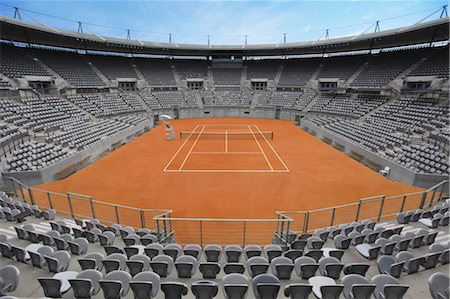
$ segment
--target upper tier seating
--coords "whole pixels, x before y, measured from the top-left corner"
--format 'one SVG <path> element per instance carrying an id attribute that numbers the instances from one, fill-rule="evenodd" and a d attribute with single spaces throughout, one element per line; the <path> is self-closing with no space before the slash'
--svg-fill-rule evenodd
<path id="1" fill-rule="evenodd" d="M 273 61 L 267 60 L 269 61 L 248 61 L 244 64 L 247 66 L 247 79 L 266 79 L 273 80 L 275 77 L 277 73 L 279 66 L 281 65 L 279 61 Z"/>
<path id="2" fill-rule="evenodd" d="M 322 59 L 322 67 L 319 72 L 317 76 L 318 79 L 323 78 L 338 78 L 342 80 L 348 80 L 355 71 L 366 61 L 366 57 L 361 56 L 337 57 L 330 57 Z"/>
<path id="3" fill-rule="evenodd" d="M 319 65 L 319 61 L 315 59 L 308 59 L 300 60 L 294 59 L 292 60 L 285 60 L 283 65 L 284 65 L 283 69 L 278 85 L 281 86 L 304 86 L 308 81 L 317 69 Z"/>
<path id="4" fill-rule="evenodd" d="M 172 69 L 171 62 L 166 60 L 152 59 L 144 59 L 140 58 L 134 60 L 134 63 L 141 72 L 144 77 L 150 85 L 155 86 L 172 86 L 176 85 L 174 75 Z"/>
<path id="5" fill-rule="evenodd" d="M 381 87 L 387 85 L 392 80 L 418 60 L 417 51 L 406 51 L 404 52 L 400 51 L 390 53 L 378 54 L 375 56 L 371 56 L 366 66 L 360 74 L 355 79 L 351 84 L 351 86 L 365 88 Z"/>
<path id="6" fill-rule="evenodd" d="M 177 71 L 177 72 L 182 80 L 189 78 L 206 79 L 207 75 L 207 72 L 208 62 L 204 60 L 197 60 L 193 61 L 183 60 L 178 61 L 178 60 L 173 61 Z"/>
<path id="7" fill-rule="evenodd" d="M 118 78 L 137 78 L 137 75 L 131 64 L 133 62 L 128 58 L 124 57 L 104 56 L 97 55 L 95 56 L 89 56 L 88 60 L 94 64 L 107 78 L 111 80 L 115 80 Z"/>
<path id="8" fill-rule="evenodd" d="M 217 85 L 240 85 L 241 82 L 242 70 L 241 68 L 214 68 L 212 69 L 214 84 Z"/>
<path id="9" fill-rule="evenodd" d="M 409 76 L 436 76 L 445 78 L 449 78 L 449 57 L 448 53 L 449 49 L 448 46 L 442 49 L 438 49 L 433 52 L 430 56 L 426 58 L 426 60 L 410 73 Z"/>
<path id="10" fill-rule="evenodd" d="M 34 52 L 41 61 L 42 61 L 72 85 L 79 87 L 100 87 L 105 86 L 105 84 L 88 63 L 85 56 L 80 54 L 69 52 L 45 50 L 39 50 L 35 49 Z"/>
<path id="11" fill-rule="evenodd" d="M 37 63 L 33 58 L 29 56 L 26 49 L 22 49 L 14 47 L 1 43 L 0 46 L 1 57 L 0 72 L 7 76 L 14 78 L 21 77 L 25 75 L 40 76 L 50 76 L 50 74 Z"/>

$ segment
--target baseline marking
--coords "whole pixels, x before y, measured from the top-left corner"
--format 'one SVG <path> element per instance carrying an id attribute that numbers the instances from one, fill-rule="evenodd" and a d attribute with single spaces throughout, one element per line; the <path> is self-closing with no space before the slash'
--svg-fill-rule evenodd
<path id="1" fill-rule="evenodd" d="M 289 168 L 287 166 L 281 158 L 273 147 L 267 139 L 262 133 L 258 126 L 257 125 L 253 125 L 260 133 L 263 137 L 266 142 L 270 147 L 280 161 L 283 165 L 285 169 L 289 172 Z"/>
<path id="2" fill-rule="evenodd" d="M 185 172 L 205 173 L 224 173 L 224 172 L 228 173 L 232 172 L 241 173 L 286 173 L 290 171 L 286 170 L 220 170 L 214 169 L 210 170 L 206 169 L 202 170 L 188 170 L 184 169 L 186 170 L 168 170 L 165 172 L 178 172 L 176 173 Z"/>
<path id="3" fill-rule="evenodd" d="M 274 170 L 272 166 L 267 157 L 262 148 L 253 131 L 251 129 L 249 124 L 248 127 L 252 135 L 260 150 L 269 166 L 272 172 Z"/>
<path id="4" fill-rule="evenodd" d="M 199 124 L 197 124 L 197 125 L 188 137 L 177 151 L 170 161 L 168 163 L 164 169 L 163 171 L 167 171 L 167 169 L 169 166 L 173 161 L 181 150 L 189 140 L 190 138 L 199 126 Z"/>
<path id="5" fill-rule="evenodd" d="M 202 133 L 206 127 L 206 125 L 204 125 L 202 129 L 198 135 L 194 143 L 190 149 L 183 162 L 181 165 L 178 170 L 182 170 L 182 169 L 185 164 L 191 153 L 198 141 Z"/>
<path id="6" fill-rule="evenodd" d="M 259 155 L 263 153 L 259 152 L 192 152 L 191 155 L 194 154 L 220 154 L 224 155 L 237 154 L 247 154 L 245 155 L 255 154 Z"/>

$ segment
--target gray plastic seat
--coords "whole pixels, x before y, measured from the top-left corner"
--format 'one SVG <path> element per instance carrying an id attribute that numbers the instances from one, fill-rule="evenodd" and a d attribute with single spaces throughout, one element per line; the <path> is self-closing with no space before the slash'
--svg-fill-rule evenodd
<path id="1" fill-rule="evenodd" d="M 178 244 L 169 244 L 164 247 L 163 252 L 166 255 L 170 256 L 174 260 L 181 255 L 182 251 L 182 249 L 180 245 Z"/>
<path id="2" fill-rule="evenodd" d="M 389 241 L 388 239 L 384 238 L 380 238 L 376 240 L 375 245 L 377 246 L 381 246 L 380 251 L 381 254 L 384 255 L 391 255 L 393 252 L 395 248 L 396 242 L 394 241 Z"/>
<path id="3" fill-rule="evenodd" d="M 319 272 L 324 276 L 330 277 L 334 279 L 339 279 L 340 275 L 341 272 L 344 266 L 338 259 L 331 257 L 324 257 L 319 260 Z"/>
<path id="4" fill-rule="evenodd" d="M 254 277 L 260 274 L 267 273 L 269 267 L 269 263 L 267 259 L 263 257 L 259 256 L 254 256 L 250 258 L 249 258 L 247 262 L 247 270 L 251 276 L 252 277 Z"/>
<path id="5" fill-rule="evenodd" d="M 396 259 L 400 262 L 404 261 L 405 263 L 403 266 L 404 271 L 410 274 L 418 272 L 421 264 L 423 263 L 424 259 L 423 257 L 415 257 L 412 253 L 404 251 L 401 252 L 400 252 L 396 255 Z"/>
<path id="6" fill-rule="evenodd" d="M 0 270 L 0 295 L 4 295 L 8 293 L 13 292 L 16 290 L 20 280 L 20 272 L 18 268 L 12 265 L 6 265 L 8 266 L 1 267 Z"/>
<path id="7" fill-rule="evenodd" d="M 261 246 L 257 245 L 248 245 L 244 247 L 244 253 L 247 260 L 253 257 L 261 256 L 262 250 Z"/>
<path id="8" fill-rule="evenodd" d="M 381 274 L 374 276 L 371 280 L 371 282 L 376 285 L 375 289 L 374 294 L 377 299 L 387 299 L 385 298 L 394 299 L 402 299 L 405 294 L 409 288 L 409 286 L 404 284 L 400 284 L 400 282 L 395 278 L 389 275 L 385 274 Z"/>
<path id="9" fill-rule="evenodd" d="M 369 244 L 371 244 L 375 242 L 379 235 L 379 232 L 369 229 L 366 228 L 360 233 L 365 236 L 364 241 Z"/>
<path id="10" fill-rule="evenodd" d="M 321 250 L 316 249 L 314 250 L 310 250 L 304 254 L 304 256 L 313 258 L 317 263 L 323 256 L 323 251 Z"/>
<path id="11" fill-rule="evenodd" d="M 108 273 L 112 271 L 119 270 L 125 270 L 127 258 L 126 255 L 118 253 L 114 253 L 114 254 L 109 255 L 102 260 L 103 267 L 105 268 L 105 272 Z"/>
<path id="12" fill-rule="evenodd" d="M 70 254 L 65 251 L 59 250 L 60 251 L 56 251 L 50 256 L 44 256 L 49 271 L 54 273 L 63 272 L 67 270 L 69 266 L 70 260 Z"/>
<path id="13" fill-rule="evenodd" d="M 218 291 L 219 288 L 217 283 L 213 281 L 207 280 L 200 280 L 192 283 L 191 286 L 192 293 L 194 294 L 197 299 L 209 299 L 213 298 L 217 295 Z"/>
<path id="14" fill-rule="evenodd" d="M 36 252 L 28 251 L 28 252 L 30 256 L 32 265 L 36 267 L 40 268 L 46 265 L 46 262 L 44 257 L 45 255 L 50 256 L 53 254 L 54 250 L 51 246 L 44 245 L 36 250 L 38 251 Z"/>
<path id="15" fill-rule="evenodd" d="M 87 252 L 88 246 L 88 242 L 85 238 L 79 237 L 81 238 L 77 238 L 72 242 L 68 241 L 68 244 L 72 254 L 81 255 L 85 254 Z"/>
<path id="16" fill-rule="evenodd" d="M 284 294 L 286 297 L 290 297 L 292 299 L 307 299 L 311 293 L 312 291 L 312 286 L 308 284 L 298 283 L 293 283 L 288 285 L 287 285 L 284 290 Z"/>
<path id="17" fill-rule="evenodd" d="M 55 274 L 52 278 L 43 277 L 39 277 L 38 280 L 43 290 L 46 297 L 57 298 L 61 298 L 64 294 L 70 290 L 71 286 L 69 282 L 70 279 L 74 279 L 79 274 L 74 271 L 65 271 Z"/>
<path id="18" fill-rule="evenodd" d="M 228 245 L 224 247 L 225 255 L 225 256 L 228 263 L 239 263 L 240 258 L 241 260 L 242 251 L 242 247 L 238 245 Z"/>
<path id="19" fill-rule="evenodd" d="M 294 264 L 294 268 L 298 276 L 303 279 L 308 279 L 314 276 L 315 276 L 316 273 L 319 267 L 319 265 L 313 258 L 309 257 L 300 257 L 295 260 Z"/>
<path id="20" fill-rule="evenodd" d="M 306 248 L 307 242 L 307 241 L 302 239 L 298 239 L 294 241 L 290 244 L 291 248 L 291 249 L 304 250 L 305 246 Z"/>
<path id="21" fill-rule="evenodd" d="M 398 223 L 401 224 L 405 224 L 409 223 L 410 220 L 412 215 L 407 213 L 401 212 L 399 213 L 397 213 L 396 218 Z"/>
<path id="22" fill-rule="evenodd" d="M 271 244 L 269 245 L 265 245 L 263 249 L 264 255 L 268 260 L 270 262 L 275 258 L 281 256 L 283 251 L 281 247 L 281 246 L 275 244 Z"/>
<path id="23" fill-rule="evenodd" d="M 352 299 L 356 298 L 361 299 L 369 299 L 371 298 L 376 286 L 375 284 L 371 284 L 368 279 L 360 275 L 356 274 L 351 274 L 343 277 L 342 279 L 342 283 L 344 286 L 343 294 L 346 299 Z"/>
<path id="24" fill-rule="evenodd" d="M 198 265 L 198 262 L 196 258 L 190 255 L 182 255 L 176 259 L 174 264 L 179 278 L 190 278 L 196 273 Z"/>
<path id="25" fill-rule="evenodd" d="M 377 258 L 381 248 L 381 246 L 376 246 L 372 247 L 371 245 L 367 244 L 360 244 L 355 246 L 355 249 L 364 257 L 371 260 L 371 259 L 375 259 Z"/>
<path id="26" fill-rule="evenodd" d="M 187 285 L 179 282 L 165 282 L 161 283 L 161 289 L 164 293 L 165 295 L 165 299 L 181 299 L 183 295 L 184 296 L 188 294 L 188 289 Z"/>
<path id="27" fill-rule="evenodd" d="M 236 273 L 243 274 L 245 271 L 245 265 L 241 263 L 226 263 L 223 268 L 225 273 L 227 274 Z"/>
<path id="28" fill-rule="evenodd" d="M 352 238 L 346 236 L 341 234 L 338 234 L 334 239 L 334 243 L 336 248 L 339 249 L 348 249 L 351 243 L 352 239 Z"/>
<path id="29" fill-rule="evenodd" d="M 294 261 L 299 257 L 303 256 L 303 251 L 298 249 L 289 249 L 282 255 L 289 258 L 293 261 Z"/>
<path id="30" fill-rule="evenodd" d="M 129 270 L 129 272 L 133 277 L 139 273 L 145 271 L 149 271 L 150 267 L 150 263 L 151 261 L 149 257 L 145 255 L 139 254 L 132 256 L 127 262 L 126 260 L 126 264 Z"/>
<path id="31" fill-rule="evenodd" d="M 197 261 L 201 258 L 202 250 L 201 246 L 197 244 L 189 244 L 185 246 L 183 251 L 184 255 L 189 255 L 194 257 L 198 260 Z"/>
<path id="32" fill-rule="evenodd" d="M 11 245 L 7 243 L 0 243 L 0 250 L 2 254 L 3 257 L 12 259 L 14 255 L 11 249 Z"/>
<path id="33" fill-rule="evenodd" d="M 163 249 L 164 249 L 163 245 L 162 245 L 158 243 L 150 243 L 152 244 L 148 244 L 144 249 L 145 254 L 151 258 L 152 260 L 155 256 L 159 255 L 162 255 L 163 253 Z"/>
<path id="34" fill-rule="evenodd" d="M 446 248 L 445 246 L 441 244 L 435 243 L 436 244 L 432 244 L 429 248 L 430 253 L 440 253 L 439 262 L 440 263 L 444 265 L 449 263 L 449 257 L 450 249 Z"/>
<path id="35" fill-rule="evenodd" d="M 158 243 L 158 239 L 155 235 L 151 234 L 146 234 L 141 237 L 140 242 L 142 245 L 147 246 L 149 244 L 154 243 Z"/>
<path id="36" fill-rule="evenodd" d="M 140 238 L 141 238 L 138 234 L 130 233 L 132 234 L 128 234 L 124 239 L 123 237 L 123 242 L 124 242 L 126 246 L 139 245 L 140 245 Z"/>
<path id="37" fill-rule="evenodd" d="M 157 295 L 160 288 L 160 276 L 155 273 L 149 271 L 145 271 L 135 275 L 130 283 L 130 287 L 133 292 L 135 299 L 143 299 L 152 298 Z"/>
<path id="38" fill-rule="evenodd" d="M 422 256 L 423 258 L 421 265 L 423 268 L 427 269 L 431 269 L 436 267 L 438 262 L 441 255 L 441 253 L 430 253 Z"/>
<path id="39" fill-rule="evenodd" d="M 321 249 L 325 243 L 321 238 L 314 236 L 307 238 L 307 245 L 309 249 Z"/>
<path id="40" fill-rule="evenodd" d="M 204 279 L 215 279 L 217 275 L 218 273 L 219 275 L 220 269 L 221 269 L 219 264 L 215 262 L 205 262 L 199 264 L 199 269 Z"/>
<path id="41" fill-rule="evenodd" d="M 167 277 L 172 271 L 174 264 L 173 258 L 167 255 L 159 255 L 155 257 L 151 261 L 150 265 L 153 271 L 153 272 L 157 273 L 160 277 Z"/>
<path id="42" fill-rule="evenodd" d="M 115 241 L 115 237 L 116 237 L 114 233 L 110 231 L 105 231 L 105 232 L 98 234 L 98 236 L 99 242 L 101 246 L 109 246 L 113 245 Z"/>
<path id="43" fill-rule="evenodd" d="M 403 270 L 403 267 L 405 263 L 405 261 L 397 261 L 397 259 L 391 256 L 384 255 L 380 257 L 379 257 L 377 261 L 377 263 L 378 269 L 380 274 L 387 274 L 392 276 L 396 278 L 399 278 Z"/>
<path id="44" fill-rule="evenodd" d="M 103 233 L 102 232 L 101 230 L 95 227 L 88 231 L 85 231 L 85 236 L 87 240 L 91 243 L 95 243 L 99 241 L 99 237 L 98 236 Z"/>
<path id="45" fill-rule="evenodd" d="M 335 281 L 329 277 L 319 276 L 315 276 L 308 279 L 309 284 L 312 286 L 313 293 L 317 298 L 332 299 L 339 299 L 344 287 L 343 285 L 337 285 Z"/>
<path id="46" fill-rule="evenodd" d="M 409 238 L 411 239 L 410 243 L 410 247 L 413 248 L 417 248 L 421 246 L 424 238 L 424 235 L 417 235 L 411 232 L 409 232 L 405 234 L 406 239 L 407 238 Z"/>
<path id="47" fill-rule="evenodd" d="M 389 241 L 393 241 L 396 242 L 395 249 L 397 251 L 404 251 L 408 250 L 409 244 L 411 240 L 410 238 L 406 238 L 402 236 L 398 235 L 394 235 L 389 238 Z"/>
<path id="48" fill-rule="evenodd" d="M 212 244 L 213 245 L 206 245 L 205 248 L 205 254 L 207 262 L 219 262 L 222 252 L 222 248 L 220 245 L 216 245 Z"/>
<path id="49" fill-rule="evenodd" d="M 275 276 L 270 274 L 260 274 L 253 278 L 252 284 L 253 288 L 254 295 L 256 299 L 269 299 L 271 298 L 276 299 L 280 288 L 280 283 L 279 279 Z"/>
<path id="50" fill-rule="evenodd" d="M 69 282 L 72 288 L 73 292 L 75 298 L 89 298 L 94 295 L 98 294 L 101 288 L 99 282 L 103 278 L 103 274 L 100 271 L 92 269 L 87 269 L 82 271 L 73 279 L 69 279 Z"/>
<path id="51" fill-rule="evenodd" d="M 348 237 L 351 238 L 351 245 L 355 246 L 363 243 L 365 238 L 365 235 L 363 235 L 358 232 L 354 232 L 356 231 L 349 233 Z"/>
<path id="52" fill-rule="evenodd" d="M 280 279 L 289 279 L 291 278 L 291 274 L 294 268 L 294 262 L 290 259 L 286 257 L 275 257 L 270 263 L 270 268 L 271 266 L 272 273 Z"/>
<path id="53" fill-rule="evenodd" d="M 123 297 L 121 296 L 126 296 L 129 290 L 129 284 L 132 278 L 130 274 L 124 271 L 120 270 L 114 270 L 114 271 L 107 273 L 103 279 L 99 281 L 102 291 L 103 289 L 104 299 L 117 299 Z"/>
<path id="54" fill-rule="evenodd" d="M 143 237 L 143 236 L 152 234 L 152 230 L 151 230 L 147 228 L 139 228 L 136 232 L 137 235 L 141 237 Z"/>
<path id="55" fill-rule="evenodd" d="M 223 291 L 225 299 L 244 299 L 247 297 L 248 289 L 250 285 L 250 281 L 247 276 L 241 274 L 235 273 L 231 273 L 233 274 L 228 274 L 223 277 L 222 282 Z"/>
<path id="56" fill-rule="evenodd" d="M 97 252 L 93 252 L 88 254 L 82 258 L 79 258 L 78 261 L 82 270 L 89 269 L 94 269 L 100 271 L 102 271 L 103 267 L 103 263 L 102 262 L 105 257 L 101 254 Z"/>
<path id="57" fill-rule="evenodd" d="M 449 292 L 450 279 L 449 276 L 443 273 L 434 273 L 429 277 L 428 281 L 429 291 L 433 299 L 440 299 L 449 298 L 450 295 Z"/>
<path id="58" fill-rule="evenodd" d="M 357 275 L 365 276 L 370 266 L 369 264 L 357 263 L 351 263 L 344 266 L 343 272 L 345 275 L 354 274 L 359 274 Z"/>

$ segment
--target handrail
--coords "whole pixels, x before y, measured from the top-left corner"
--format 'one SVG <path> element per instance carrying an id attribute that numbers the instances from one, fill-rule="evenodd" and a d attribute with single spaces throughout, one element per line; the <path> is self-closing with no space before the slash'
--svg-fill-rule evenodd
<path id="1" fill-rule="evenodd" d="M 445 180 L 426 190 L 390 196 L 380 195 L 363 198 L 356 202 L 336 206 L 304 211 L 276 211 L 276 215 L 273 219 L 267 218 L 256 219 L 234 218 L 204 218 L 172 217 L 172 210 L 158 209 L 145 209 L 96 200 L 93 200 L 91 196 L 69 192 L 65 194 L 29 187 L 15 178 L 11 177 L 5 177 L 12 185 L 15 194 L 18 198 L 44 208 L 53 208 L 59 213 L 73 217 L 89 217 L 96 218 L 105 223 L 119 223 L 136 227 L 147 227 L 151 224 L 158 231 L 159 242 L 171 242 L 175 236 L 174 224 L 178 232 L 177 236 L 183 235 L 182 231 L 187 229 L 187 235 L 194 233 L 201 236 L 200 243 L 202 243 L 211 231 L 205 231 L 206 224 L 217 223 L 224 223 L 221 228 L 214 228 L 216 234 L 219 229 L 220 233 L 243 234 L 244 244 L 252 237 L 261 237 L 274 228 L 273 237 L 278 240 L 281 244 L 285 244 L 289 241 L 291 232 L 307 232 L 319 228 L 314 226 L 318 225 L 326 227 L 350 221 L 360 221 L 364 219 L 379 221 L 383 218 L 391 217 L 407 209 L 418 208 L 428 208 L 441 199 L 443 194 L 448 194 L 446 186 L 450 180 Z M 273 228 L 246 227 L 246 223 L 274 224 Z M 227 228 L 225 223 L 241 223 L 243 228 Z M 91 207 L 84 207 L 76 204 L 75 200 L 89 203 Z M 199 224 L 197 228 L 189 228 L 184 225 L 190 222 Z M 114 211 L 103 210 L 99 205 L 111 207 Z M 372 205 L 373 202 L 379 202 L 379 205 Z M 385 203 L 387 199 L 391 199 L 390 203 Z M 415 195 L 421 195 L 421 197 L 412 197 Z M 323 212 L 327 212 L 325 219 Z M 68 206 L 63 207 L 60 203 Z M 397 200 L 393 203 L 392 199 Z"/>

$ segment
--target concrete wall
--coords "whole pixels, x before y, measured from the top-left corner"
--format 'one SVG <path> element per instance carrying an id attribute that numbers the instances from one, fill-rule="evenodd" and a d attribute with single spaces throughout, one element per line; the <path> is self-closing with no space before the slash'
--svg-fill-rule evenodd
<path id="1" fill-rule="evenodd" d="M 153 127 L 153 118 L 137 125 L 118 132 L 106 140 L 95 144 L 92 146 L 49 166 L 38 171 L 12 172 L 2 174 L 6 177 L 14 177 L 26 185 L 31 186 L 48 183 L 60 179 L 58 174 L 65 169 L 73 165 L 83 161 L 83 163 L 77 166 L 76 171 L 88 165 L 108 153 L 114 150 L 114 145 L 120 144 L 124 144 L 135 138 L 143 133 L 147 130 Z"/>
<path id="2" fill-rule="evenodd" d="M 366 164 L 369 160 L 381 165 L 381 169 L 386 166 L 390 167 L 390 173 L 388 178 L 406 184 L 424 188 L 429 188 L 439 183 L 444 180 L 448 179 L 448 176 L 443 175 L 421 174 L 417 174 L 411 170 L 402 166 L 375 153 L 349 142 L 342 138 L 326 130 L 307 120 L 303 120 L 301 126 L 319 139 L 327 139 L 332 142 L 329 144 L 338 147 L 343 152 L 350 156 L 352 151 L 357 153 L 362 156 L 363 156 L 360 162 Z"/>

